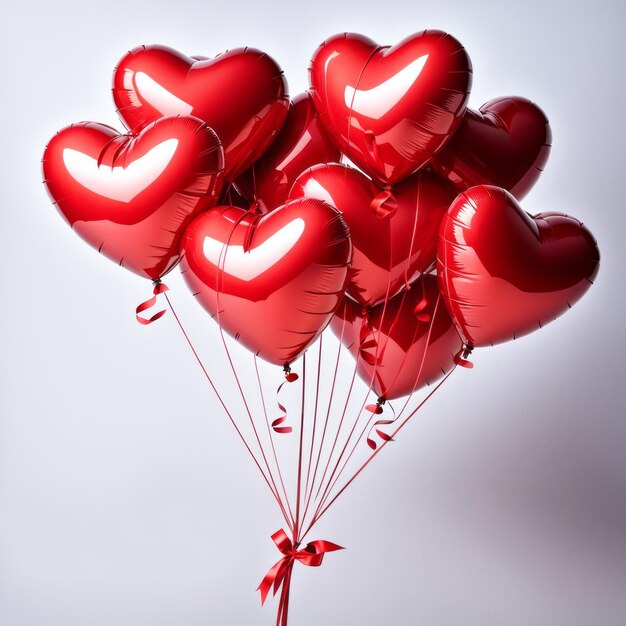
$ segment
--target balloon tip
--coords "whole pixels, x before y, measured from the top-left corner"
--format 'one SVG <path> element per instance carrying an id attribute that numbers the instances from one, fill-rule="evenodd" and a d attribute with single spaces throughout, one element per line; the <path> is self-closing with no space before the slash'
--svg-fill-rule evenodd
<path id="1" fill-rule="evenodd" d="M 367 411 L 371 412 L 372 414 L 379 415 L 383 413 L 383 406 L 386 401 L 382 396 L 377 399 L 376 404 L 370 404 L 365 407 Z"/>
<path id="2" fill-rule="evenodd" d="M 473 362 L 469 361 L 468 357 L 472 354 L 474 347 L 466 344 L 454 357 L 454 361 L 458 366 L 464 367 L 471 370 L 474 366 Z"/>
<path id="3" fill-rule="evenodd" d="M 294 382 L 299 379 L 299 375 L 296 373 L 291 371 L 289 364 L 285 364 L 284 368 L 283 369 L 286 381 L 292 383 L 290 382 Z"/>

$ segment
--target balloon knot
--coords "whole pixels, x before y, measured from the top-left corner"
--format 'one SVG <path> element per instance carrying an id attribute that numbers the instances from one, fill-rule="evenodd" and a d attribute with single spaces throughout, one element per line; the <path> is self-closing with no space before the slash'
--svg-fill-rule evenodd
<path id="1" fill-rule="evenodd" d="M 454 357 L 454 362 L 458 365 L 469 369 L 473 368 L 474 364 L 467 359 L 473 351 L 473 346 L 465 344 Z"/>
<path id="2" fill-rule="evenodd" d="M 379 415 L 383 413 L 383 406 L 386 401 L 382 396 L 377 399 L 376 404 L 371 404 L 366 406 L 366 410 L 376 415 Z"/>
<path id="3" fill-rule="evenodd" d="M 291 383 L 292 382 L 296 381 L 299 377 L 297 373 L 291 371 L 290 365 L 289 364 L 285 364 L 283 369 L 286 381 Z"/>

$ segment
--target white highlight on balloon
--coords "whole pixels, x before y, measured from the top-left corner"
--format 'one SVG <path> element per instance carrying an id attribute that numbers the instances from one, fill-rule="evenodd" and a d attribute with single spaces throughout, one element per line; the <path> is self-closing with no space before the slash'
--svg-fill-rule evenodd
<path id="1" fill-rule="evenodd" d="M 162 142 L 154 147 L 144 155 L 131 163 L 127 167 L 99 165 L 97 160 L 79 151 L 69 148 L 63 149 L 63 161 L 68 172 L 77 182 L 91 191 L 105 197 L 122 202 L 128 203 L 143 191 L 161 175 L 171 160 L 178 146 L 178 139 L 174 138 Z"/>
<path id="2" fill-rule="evenodd" d="M 157 82 L 144 72 L 136 72 L 134 76 L 136 90 L 141 96 L 147 102 L 164 116 L 169 115 L 190 115 L 194 107 L 172 93 Z"/>
<path id="3" fill-rule="evenodd" d="M 421 73 L 430 55 L 426 54 L 418 58 L 401 70 L 379 85 L 367 90 L 359 90 L 349 86 L 345 86 L 344 98 L 346 106 L 358 114 L 374 119 L 378 118 L 395 106 L 407 93 Z"/>
<path id="4" fill-rule="evenodd" d="M 334 206 L 334 200 L 332 196 L 325 187 L 324 187 L 314 178 L 309 178 L 304 185 L 305 197 L 323 201 L 326 202 L 332 206 Z"/>
<path id="5" fill-rule="evenodd" d="M 305 221 L 301 218 L 296 218 L 284 226 L 260 245 L 246 250 L 240 245 L 228 245 L 209 236 L 205 236 L 203 247 L 204 254 L 208 261 L 230 275 L 244 281 L 251 281 L 271 268 L 291 250 L 300 238 L 305 229 Z"/>

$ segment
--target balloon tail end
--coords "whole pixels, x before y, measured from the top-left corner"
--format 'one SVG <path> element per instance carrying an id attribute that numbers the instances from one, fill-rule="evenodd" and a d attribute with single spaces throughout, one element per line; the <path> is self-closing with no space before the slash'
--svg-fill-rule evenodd
<path id="1" fill-rule="evenodd" d="M 455 363 L 460 366 L 471 370 L 474 366 L 473 362 L 469 361 L 468 358 L 473 352 L 473 346 L 464 345 L 462 349 L 455 355 L 454 360 Z"/>

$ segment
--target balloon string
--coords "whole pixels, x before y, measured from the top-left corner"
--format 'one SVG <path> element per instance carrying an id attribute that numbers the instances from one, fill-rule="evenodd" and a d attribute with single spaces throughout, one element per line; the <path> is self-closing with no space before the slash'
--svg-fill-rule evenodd
<path id="1" fill-rule="evenodd" d="M 343 473 L 368 427 L 372 420 L 368 418 L 362 431 L 358 435 L 348 456 L 340 470 L 339 467 L 344 454 L 360 421 L 373 383 L 377 374 L 377 370 L 379 363 L 379 350 L 381 357 L 390 338 L 391 332 L 397 323 L 406 297 L 406 291 L 404 291 L 402 297 L 402 302 L 398 308 L 398 312 L 390 327 L 385 345 L 381 349 L 380 345 L 380 341 L 376 340 L 376 349 L 374 357 L 374 364 L 372 373 L 363 402 L 357 414 L 357 417 L 349 434 L 343 449 L 338 459 L 334 470 L 329 479 L 328 484 L 320 500 L 314 516 L 321 510 L 339 479 Z M 417 205 L 414 214 L 414 220 L 410 253 L 406 262 L 405 273 L 405 280 L 409 268 L 415 233 L 417 228 L 420 188 L 418 183 Z M 380 321 L 379 338 L 382 331 L 383 324 L 389 299 L 391 284 L 391 273 L 390 273 Z M 431 333 L 432 329 L 432 318 L 427 341 L 416 383 L 419 379 L 425 359 Z M 391 270 L 393 261 L 390 250 L 389 266 Z M 404 409 L 415 389 L 414 388 L 403 408 Z M 338 471 L 337 477 L 333 479 L 333 476 Z M 439 301 L 439 295 L 435 310 Z M 398 370 L 396 377 L 400 374 Z M 374 331 L 372 331 L 373 336 L 375 337 Z"/>
<path id="2" fill-rule="evenodd" d="M 253 451 L 243 435 L 232 414 L 227 407 L 222 397 L 198 354 L 175 309 L 166 293 L 164 293 L 168 306 L 178 325 L 197 362 L 226 414 L 238 435 L 260 472 L 271 492 L 281 507 L 280 499 L 277 494 L 272 488 L 270 482 Z M 289 520 L 283 511 L 286 523 L 289 524 Z"/>
<path id="3" fill-rule="evenodd" d="M 319 497 L 320 491 L 324 485 L 324 480 L 330 467 L 332 460 L 332 455 L 339 437 L 344 420 L 346 410 L 351 396 L 355 378 L 358 368 L 359 361 L 361 354 L 359 351 L 355 360 L 355 365 L 351 383 L 345 402 L 341 420 L 340 420 L 335 439 L 319 488 L 316 495 L 316 499 Z M 382 355 L 383 350 L 380 349 L 380 342 L 376 341 L 376 347 L 374 357 L 374 366 L 363 402 L 361 407 L 357 414 L 357 422 L 364 408 L 376 375 L 379 361 L 379 353 Z M 387 308 L 391 285 L 391 276 L 389 276 L 387 288 L 381 316 L 381 328 Z M 341 461 L 345 449 L 345 445 L 339 456 L 329 479 L 329 482 L 333 477 L 335 472 Z M 321 497 L 324 498 L 328 488 L 328 482 Z M 354 431 L 353 425 L 349 438 Z M 389 260 L 391 266 L 391 257 Z"/>
<path id="4" fill-rule="evenodd" d="M 301 536 L 301 541 L 344 492 L 386 446 L 391 441 L 384 441 L 381 446 L 374 451 L 358 469 L 355 473 L 312 521 Z M 455 365 L 433 389 L 403 421 L 399 425 L 390 435 L 393 440 L 397 435 L 407 423 L 439 389 L 446 381 L 456 367 Z"/>
<path id="5" fill-rule="evenodd" d="M 409 403 L 415 391 L 423 370 L 424 365 L 430 342 L 430 339 L 435 317 L 439 303 L 440 295 L 438 295 L 433 316 L 429 328 L 426 340 L 426 345 L 422 357 L 419 370 L 413 387 L 399 414 L 393 420 L 394 424 L 401 417 L 405 409 Z M 356 439 L 350 452 L 347 458 L 328 491 L 328 495 L 331 494 L 353 455 L 368 429 L 371 429 L 372 422 L 375 418 L 375 414 L 368 419 L 361 432 Z M 397 377 L 405 362 L 407 355 L 405 354 L 402 363 L 398 369 Z M 391 388 L 396 379 L 395 378 L 390 387 Z"/>
<path id="6" fill-rule="evenodd" d="M 332 461 L 332 452 L 328 460 L 328 464 L 326 469 L 316 496 L 318 500 L 318 504 L 314 516 L 318 513 L 324 501 L 329 494 L 329 488 L 334 477 L 340 466 L 344 454 L 360 420 L 376 376 L 380 359 L 378 358 L 383 354 L 390 336 L 390 331 L 384 345 L 381 349 L 381 341 L 376 341 L 373 370 L 360 408 L 356 414 L 356 419 L 350 431 L 343 447 L 336 461 L 325 488 L 323 482 Z M 382 327 L 390 298 L 391 284 L 391 273 L 389 276 L 380 322 L 379 337 L 382 332 Z M 352 382 L 353 384 L 358 365 L 359 359 L 361 356 L 360 350 L 357 354 Z M 401 305 L 391 327 L 392 329 L 398 321 L 401 309 Z M 346 406 L 350 398 L 352 390 L 352 384 L 346 400 Z M 343 421 L 343 415 L 337 433 L 338 438 Z M 391 256 L 388 261 L 391 269 L 392 259 Z M 322 486 L 324 489 L 321 498 L 319 497 Z M 407 296 L 403 293 L 403 299 Z"/>
<path id="7" fill-rule="evenodd" d="M 337 469 L 345 452 L 346 447 L 353 433 L 359 418 L 355 421 L 346 441 L 338 457 L 338 458 L 325 486 L 324 485 L 324 479 L 326 476 L 327 470 L 330 469 L 332 454 L 339 437 L 340 430 L 345 416 L 346 408 L 351 396 L 352 388 L 358 368 L 359 355 L 357 355 L 354 371 L 349 392 L 347 397 L 346 402 L 335 440 L 333 446 L 326 469 L 316 496 L 318 499 L 318 506 L 315 513 L 319 510 L 319 506 L 324 500 L 328 491 L 329 486 L 335 475 Z M 324 488 L 321 498 L 319 497 L 322 487 Z M 360 417 L 360 412 L 356 414 Z"/>
<path id="8" fill-rule="evenodd" d="M 303 519 L 305 518 L 308 507 L 308 500 L 307 495 L 309 491 L 309 486 L 311 474 L 311 470 L 313 465 L 313 458 L 316 435 L 317 420 L 319 399 L 320 382 L 321 378 L 322 348 L 323 333 L 319 336 L 319 347 L 318 354 L 317 373 L 315 389 L 315 398 L 312 422 L 312 428 L 311 441 L 307 465 L 307 473 L 304 491 L 305 511 L 303 515 Z"/>
<path id="9" fill-rule="evenodd" d="M 354 369 L 342 412 L 330 453 L 315 497 L 318 498 L 321 490 L 324 486 L 324 481 L 326 477 L 327 473 L 330 468 L 333 455 L 339 438 L 349 402 L 352 394 L 358 368 L 359 355 L 356 356 Z"/>
<path id="10" fill-rule="evenodd" d="M 335 362 L 334 370 L 327 408 L 324 422 L 324 426 L 320 440 L 315 466 L 303 518 L 305 518 L 308 511 L 315 486 L 317 476 L 326 438 L 330 414 L 333 403 L 339 364 L 342 351 L 342 342 L 346 324 L 345 317 L 342 324 L 342 328 L 338 345 L 337 356 Z"/>
<path id="11" fill-rule="evenodd" d="M 258 207 L 257 187 L 256 176 L 256 171 L 255 164 L 253 164 L 251 168 L 252 172 L 253 190 L 253 203 L 255 207 Z"/>
<path id="12" fill-rule="evenodd" d="M 406 287 L 408 288 L 410 278 L 408 275 L 410 264 L 410 260 L 413 254 L 413 248 L 415 243 L 415 239 L 417 231 L 417 226 L 419 217 L 419 213 L 421 190 L 421 175 L 418 174 L 417 179 L 417 187 L 415 207 L 413 212 L 414 216 L 414 222 L 411 236 L 411 240 L 409 250 L 409 256 L 406 263 L 404 275 Z"/>
<path id="13" fill-rule="evenodd" d="M 285 506 L 280 497 L 277 485 L 268 461 L 265 449 L 262 443 L 253 417 L 246 397 L 232 359 L 221 325 L 219 328 L 224 349 L 237 387 L 248 417 L 251 426 L 258 445 L 273 488 L 273 492 L 284 516 L 287 521 L 288 519 Z"/>
<path id="14" fill-rule="evenodd" d="M 299 533 L 301 522 L 300 516 L 301 504 L 302 470 L 303 444 L 305 417 L 306 391 L 306 352 L 303 353 L 302 360 L 302 383 L 301 406 L 301 411 L 298 460 L 297 481 L 296 508 L 295 525 L 293 531 L 294 544 L 299 544 Z"/>
<path id="15" fill-rule="evenodd" d="M 417 384 L 422 373 L 430 343 L 431 335 L 434 323 L 441 300 L 441 294 L 438 293 L 434 308 L 430 326 L 426 340 L 426 346 L 423 354 L 415 384 L 412 389 L 411 392 L 404 403 L 396 419 L 401 419 L 401 418 L 410 402 L 416 390 Z"/>
<path id="16" fill-rule="evenodd" d="M 378 52 L 380 47 L 377 47 L 371 54 L 364 64 L 357 79 L 357 83 L 353 92 L 349 110 L 348 123 L 347 143 L 350 147 L 350 141 L 351 125 L 353 113 L 353 108 L 355 96 L 368 63 L 374 55 Z M 379 343 L 377 340 L 376 347 L 375 358 L 374 365 L 370 382 L 366 396 L 362 404 L 363 405 L 357 415 L 357 419 L 344 446 L 344 450 L 348 444 L 359 420 L 364 407 L 367 401 L 367 397 L 370 389 L 375 379 L 377 373 L 379 348 Z M 410 261 L 417 224 L 417 210 L 415 213 L 414 226 L 412 234 L 411 246 L 409 252 L 409 257 L 407 260 L 407 268 L 405 271 L 405 281 L 409 286 L 406 278 L 406 274 Z M 381 331 L 384 318 L 389 297 L 391 282 L 391 276 L 390 274 L 381 317 Z M 344 451 L 342 449 L 333 473 L 339 465 Z M 378 150 L 374 140 L 371 142 L 375 151 Z M 391 270 L 392 259 L 390 256 L 389 262 Z M 372 140 L 375 138 L 367 136 L 367 138 Z M 419 200 L 419 186 L 418 188 L 418 202 Z M 375 159 L 379 155 L 375 153 Z M 331 478 L 332 481 L 332 473 Z"/>
<path id="17" fill-rule="evenodd" d="M 288 626 L 289 601 L 290 599 L 291 581 L 294 563 L 292 562 L 288 567 L 282 586 L 278 609 L 277 613 L 276 626 Z"/>
<path id="18" fill-rule="evenodd" d="M 363 75 L 367 65 L 371 59 L 379 50 L 380 46 L 373 51 L 365 62 L 359 74 L 350 104 L 348 122 L 347 144 L 350 146 L 350 135 L 354 100 Z M 362 411 L 367 401 L 367 397 L 374 381 L 376 376 L 378 364 L 379 342 L 376 342 L 375 362 L 367 392 L 363 405 L 357 415 L 357 421 L 359 420 Z M 390 273 L 381 316 L 381 327 L 383 322 L 389 298 L 391 283 L 391 273 Z M 332 451 L 319 486 L 316 496 L 317 500 L 320 490 L 323 486 L 323 482 L 331 463 L 332 457 Z M 340 455 L 335 466 L 334 473 L 339 465 L 346 446 Z M 346 403 L 346 407 L 350 398 L 352 390 L 351 384 Z M 343 420 L 343 416 L 337 432 L 337 438 L 339 435 Z M 354 430 L 355 426 L 353 426 L 346 444 L 347 445 Z M 389 263 L 391 268 L 392 259 L 390 255 Z M 415 225 L 417 220 L 417 215 L 415 218 Z M 335 446 L 333 443 L 333 452 Z M 325 488 L 324 493 L 327 493 Z M 408 265 L 409 260 L 406 261 Z M 355 372 L 356 374 L 356 365 Z M 335 444 L 337 439 L 336 437 Z M 344 411 L 345 414 L 345 406 Z M 332 481 L 332 473 L 331 478 Z"/>
<path id="19" fill-rule="evenodd" d="M 270 440 L 273 455 L 277 470 L 279 480 L 285 500 L 285 502 L 291 521 L 291 528 L 295 527 L 295 520 L 288 495 L 285 485 L 281 468 L 275 446 L 265 401 L 262 383 L 258 366 L 257 356 L 253 354 L 253 358 L 258 385 L 268 433 Z"/>
<path id="20" fill-rule="evenodd" d="M 414 385 L 412 390 L 402 407 L 398 415 L 394 417 L 393 422 L 395 423 L 402 418 L 404 412 L 415 392 L 417 385 L 422 373 L 427 353 L 430 343 L 430 339 L 438 306 L 440 301 L 440 295 L 439 293 L 436 303 L 426 339 L 426 344 Z M 372 415 L 355 441 L 353 446 L 341 469 L 329 489 L 329 495 L 335 487 L 362 439 L 367 431 L 373 427 L 372 423 L 377 415 Z M 401 370 L 407 357 L 406 353 L 399 370 Z M 394 438 L 392 434 L 390 439 L 384 439 L 385 443 L 389 442 Z"/>
<path id="21" fill-rule="evenodd" d="M 430 340 L 436 316 L 438 311 L 441 298 L 441 294 L 438 292 L 430 321 L 428 331 L 426 337 L 426 342 L 420 363 L 418 373 L 415 379 L 415 383 L 406 402 L 410 401 L 412 395 L 416 389 L 424 368 L 425 362 L 430 344 Z M 389 387 L 392 388 L 401 373 L 409 353 L 405 352 L 401 364 L 398 368 L 394 377 Z M 420 321 L 417 319 L 415 334 L 417 333 Z M 424 298 L 425 296 L 425 289 L 424 291 Z"/>
<path id="22" fill-rule="evenodd" d="M 273 488 L 273 493 L 288 525 L 289 521 L 285 505 L 282 501 L 280 495 L 274 476 L 267 458 L 266 452 L 261 440 L 248 402 L 232 359 L 227 343 L 221 322 L 219 297 L 221 292 L 218 275 L 218 287 L 216 291 L 217 309 L 217 320 L 219 332 L 223 347 L 234 379 L 255 437 L 269 476 L 269 480 Z M 222 248 L 218 262 L 218 266 L 221 276 L 224 277 L 224 266 L 229 245 L 236 228 L 248 215 L 244 213 L 233 225 L 227 240 Z M 294 529 L 291 525 L 289 529 Z"/>
<path id="23" fill-rule="evenodd" d="M 433 313 L 431 318 L 425 346 L 417 376 L 415 380 L 415 384 L 396 419 L 400 419 L 402 413 L 410 401 L 412 397 L 422 373 L 425 361 L 430 344 L 430 339 L 435 319 L 439 305 L 441 294 L 438 293 Z M 418 177 L 418 187 L 416 197 L 416 205 L 414 211 L 414 222 L 411 241 L 409 258 L 407 260 L 404 273 L 406 286 L 403 295 L 403 300 L 399 309 L 399 314 L 406 297 L 406 291 L 411 288 L 408 282 L 407 275 L 410 263 L 411 255 L 414 243 L 414 239 L 417 229 L 417 222 L 419 215 L 419 202 L 421 187 L 421 178 Z M 392 388 L 396 381 L 409 354 L 405 353 L 402 361 L 402 365 L 398 368 L 393 380 L 389 387 Z M 422 301 L 424 301 L 426 296 L 424 284 L 422 280 Z M 393 328 L 400 315 L 394 321 Z"/>

